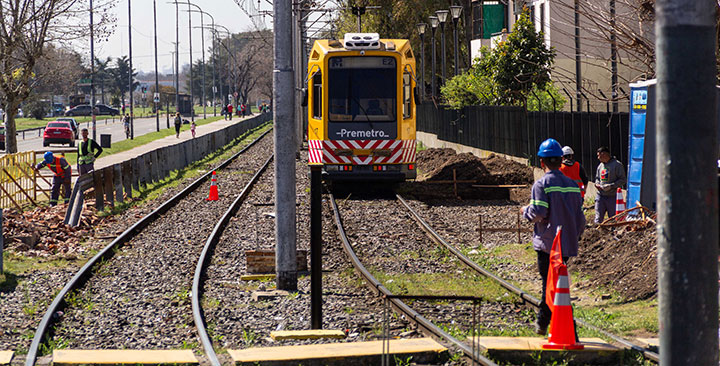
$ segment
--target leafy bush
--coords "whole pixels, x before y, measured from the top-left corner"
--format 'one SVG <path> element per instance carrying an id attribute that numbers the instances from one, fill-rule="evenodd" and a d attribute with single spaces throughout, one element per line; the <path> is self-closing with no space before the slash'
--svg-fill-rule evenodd
<path id="1" fill-rule="evenodd" d="M 24 104 L 24 111 L 27 117 L 28 115 L 35 119 L 42 120 L 46 116 L 49 109 L 49 105 L 48 102 L 36 100 L 28 102 Z"/>

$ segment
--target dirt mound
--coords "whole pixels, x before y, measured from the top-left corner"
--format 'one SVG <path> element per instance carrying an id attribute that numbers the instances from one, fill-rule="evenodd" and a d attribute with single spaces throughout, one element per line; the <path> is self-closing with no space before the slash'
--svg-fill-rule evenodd
<path id="1" fill-rule="evenodd" d="M 436 169 L 456 155 L 455 150 L 448 148 L 432 148 L 424 150 L 418 152 L 416 160 L 419 173 L 424 175 Z"/>
<path id="2" fill-rule="evenodd" d="M 586 230 L 579 245 L 579 256 L 574 259 L 571 266 L 592 278 L 591 282 L 584 285 L 593 286 L 602 285 L 610 287 L 619 292 L 628 301 L 651 298 L 657 294 L 657 255 L 656 232 L 654 227 L 639 231 L 626 231 L 622 229 L 611 230 L 594 227 Z"/>
<path id="3" fill-rule="evenodd" d="M 453 170 L 457 180 L 475 180 L 477 184 L 531 184 L 533 180 L 532 170 L 529 166 L 492 154 L 486 158 L 479 158 L 470 153 L 464 153 L 456 154 L 452 149 L 428 149 L 426 154 L 418 155 L 418 165 L 432 170 L 424 170 L 427 181 L 448 180 L 453 180 Z"/>
<path id="4" fill-rule="evenodd" d="M 54 207 L 38 207 L 31 211 L 20 213 L 14 210 L 5 210 L 3 214 L 3 230 L 5 238 L 5 244 L 9 251 L 31 256 L 46 256 L 56 254 L 68 255 L 78 253 L 84 250 L 79 244 L 91 235 L 102 220 L 96 216 L 94 208 L 87 205 L 84 210 L 79 226 L 74 228 L 64 224 L 64 217 L 67 206 L 59 205 Z"/>
<path id="5" fill-rule="evenodd" d="M 417 165 L 419 172 L 418 181 L 404 184 L 403 191 L 414 196 L 419 199 L 432 198 L 452 198 L 456 197 L 492 200 L 496 199 L 503 200 L 512 199 L 518 194 L 514 195 L 507 189 L 471 187 L 473 184 L 486 185 L 512 184 L 525 185 L 532 184 L 533 174 L 530 167 L 493 154 L 486 158 L 479 158 L 470 153 L 456 153 L 453 149 L 445 148 L 432 148 L 418 152 Z M 457 183 L 457 196 L 455 193 L 455 185 L 448 183 L 432 183 L 439 181 L 453 181 L 453 170 L 455 174 L 455 179 L 461 181 L 474 181 L 470 183 Z M 522 200 L 526 200 L 529 195 L 522 191 Z"/>

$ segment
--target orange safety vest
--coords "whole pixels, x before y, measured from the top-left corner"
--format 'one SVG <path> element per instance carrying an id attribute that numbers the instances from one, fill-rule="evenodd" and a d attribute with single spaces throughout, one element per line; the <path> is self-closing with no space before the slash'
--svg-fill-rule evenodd
<path id="1" fill-rule="evenodd" d="M 64 177 L 64 171 L 61 165 L 61 158 L 56 157 L 53 159 L 55 159 L 53 163 L 48 163 L 47 165 L 50 170 L 54 172 L 55 176 L 60 177 Z"/>
<path id="2" fill-rule="evenodd" d="M 561 165 L 560 170 L 562 173 L 571 179 L 576 182 L 581 189 L 581 194 L 584 199 L 585 193 L 585 188 L 583 182 L 580 177 L 580 164 L 576 162 L 571 165 L 567 165 L 564 163 Z"/>

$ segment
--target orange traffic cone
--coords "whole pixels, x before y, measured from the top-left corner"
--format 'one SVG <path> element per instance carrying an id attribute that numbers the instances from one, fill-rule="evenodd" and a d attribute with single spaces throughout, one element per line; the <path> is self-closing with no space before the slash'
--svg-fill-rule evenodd
<path id="1" fill-rule="evenodd" d="M 577 350 L 584 349 L 583 345 L 576 342 L 576 338 L 574 326 L 573 315 L 570 299 L 569 282 L 569 277 L 566 265 L 562 264 L 558 270 L 558 274 L 557 285 L 555 291 L 554 304 L 552 308 L 552 313 L 548 343 L 541 345 L 543 349 Z"/>
<path id="2" fill-rule="evenodd" d="M 622 189 L 618 187 L 617 189 L 616 198 L 616 214 L 618 214 L 626 210 L 626 206 L 622 191 Z"/>
<path id="3" fill-rule="evenodd" d="M 216 173 L 217 172 L 213 171 L 212 176 L 210 189 L 209 196 L 206 200 L 209 201 L 216 201 L 219 199 L 218 194 L 218 190 L 216 177 Z"/>

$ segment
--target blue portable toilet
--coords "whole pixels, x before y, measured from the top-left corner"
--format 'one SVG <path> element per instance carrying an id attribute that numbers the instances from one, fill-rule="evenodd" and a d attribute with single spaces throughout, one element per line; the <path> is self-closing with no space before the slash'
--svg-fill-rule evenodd
<path id="1" fill-rule="evenodd" d="M 636 207 L 638 201 L 646 207 L 656 211 L 656 182 L 655 178 L 656 152 L 655 144 L 656 128 L 656 110 L 655 106 L 656 84 L 656 79 L 630 84 L 631 91 L 630 106 L 628 161 L 628 177 L 626 202 L 628 208 Z"/>

